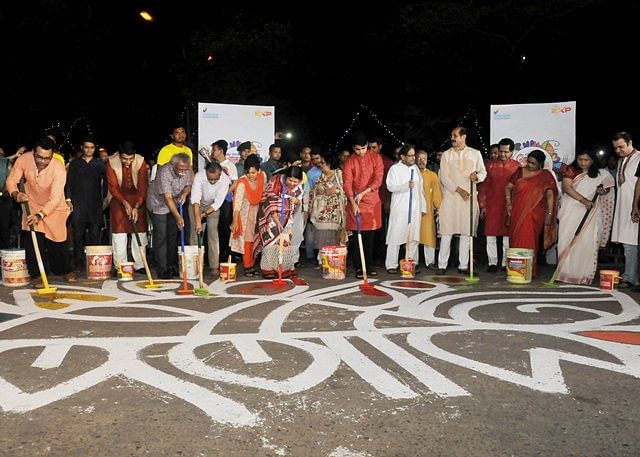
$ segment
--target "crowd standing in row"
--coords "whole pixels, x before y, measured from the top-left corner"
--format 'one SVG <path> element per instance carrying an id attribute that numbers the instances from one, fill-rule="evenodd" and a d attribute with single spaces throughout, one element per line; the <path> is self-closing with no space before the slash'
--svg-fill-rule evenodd
<path id="1" fill-rule="evenodd" d="M 284 277 L 292 276 L 307 263 L 320 267 L 318 251 L 325 245 L 349 244 L 349 235 L 361 233 L 363 254 L 370 276 L 377 276 L 376 255 L 385 243 L 384 266 L 389 274 L 398 273 L 400 248 L 405 245 L 406 256 L 417 260 L 421 243 L 426 267 L 444 275 L 448 267 L 453 236 L 459 237 L 457 271 L 464 275 L 470 270 L 470 238 L 477 236 L 479 221 L 483 222 L 489 273 L 504 269 L 509 246 L 533 249 L 536 256 L 557 244 L 560 282 L 590 284 L 595 276 L 599 249 L 610 240 L 624 245 L 625 267 L 620 286 L 638 285 L 638 242 L 640 154 L 633 148 L 631 135 L 623 131 L 614 135 L 612 145 L 619 158 L 615 174 L 600 168 L 593 151 L 578 151 L 575 161 L 556 172 L 543 150 L 530 151 L 524 166 L 512 159 L 515 143 L 507 137 L 491 147 L 487 162 L 479 151 L 468 146 L 465 127 L 455 127 L 451 133 L 451 147 L 439 154 L 437 163 L 428 164 L 428 152 L 405 143 L 395 150 L 395 162 L 381 153 L 382 141 L 355 131 L 351 136 L 351 150 L 339 154 L 303 147 L 299 155 L 290 152 L 284 159 L 279 144 L 269 146 L 269 160 L 261 161 L 250 141 L 238 145 L 239 159 L 235 164 L 226 157 L 228 144 L 223 138 L 212 143 L 210 151 L 204 151 L 206 167 L 193 174 L 193 152 L 186 144 L 185 128 L 175 127 L 171 134 L 171 143 L 162 148 L 151 168 L 129 140 L 123 143 L 114 155 L 96 154 L 97 144 L 91 137 L 82 140 L 78 155 L 65 167 L 52 138 L 43 136 L 31 151 L 21 148 L 13 157 L 0 157 L 1 249 L 10 245 L 12 205 L 9 196 L 18 203 L 29 202 L 32 215 L 22 214 L 22 231 L 34 227 L 49 270 L 73 283 L 84 266 L 84 246 L 99 245 L 107 207 L 115 267 L 127 260 L 129 243 L 136 269 L 141 272 L 144 266 L 134 231 L 139 233 L 143 251 L 151 241 L 155 272 L 160 279 L 178 277 L 178 231 L 185 230 L 192 245 L 205 232 L 210 277 L 217 278 L 221 261 L 234 257 L 242 262 L 245 276 L 276 277 L 280 261 Z M 29 237 L 22 235 L 30 276 L 38 278 L 34 248 Z M 357 277 L 363 277 L 359 244 L 352 235 L 349 251 Z M 73 256 L 69 255 L 68 237 L 72 240 Z M 21 181 L 26 185 L 24 193 L 18 188 Z M 305 258 L 299 258 L 303 241 Z M 73 235 L 67 235 L 67 219 Z"/>

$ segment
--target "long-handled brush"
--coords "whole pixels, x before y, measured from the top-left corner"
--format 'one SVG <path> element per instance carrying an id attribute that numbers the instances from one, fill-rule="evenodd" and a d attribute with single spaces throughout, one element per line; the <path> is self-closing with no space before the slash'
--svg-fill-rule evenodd
<path id="1" fill-rule="evenodd" d="M 409 189 L 409 194 L 408 217 L 408 223 L 407 238 L 405 248 L 405 261 L 407 264 L 410 258 L 409 255 L 409 250 L 411 237 L 412 225 L 412 207 L 413 193 L 413 189 L 411 186 Z M 413 182 L 414 174 L 414 169 L 411 169 L 410 174 L 410 182 Z M 418 262 L 414 263 L 414 268 L 416 267 L 417 263 Z M 415 275 L 415 269 L 414 271 L 414 277 Z"/>
<path id="2" fill-rule="evenodd" d="M 214 295 L 205 287 L 203 276 L 204 264 L 204 258 L 203 235 L 205 227 L 203 224 L 202 231 L 197 235 L 198 247 L 198 265 L 199 287 L 194 289 L 195 295 L 200 296 L 210 296 Z"/>
<path id="3" fill-rule="evenodd" d="M 599 195 L 597 191 L 591 201 L 593 205 L 587 209 L 578 226 L 570 243 L 566 249 L 561 253 L 559 257 L 557 266 L 552 276 L 548 282 L 543 282 L 544 285 L 551 286 L 555 286 L 555 282 L 564 263 L 568 257 L 568 255 L 562 255 L 566 252 L 567 254 L 571 249 L 577 240 L 588 217 L 595 205 Z"/>
<path id="4" fill-rule="evenodd" d="M 469 277 L 464 280 L 469 283 L 479 283 L 479 277 L 474 277 L 474 260 L 473 256 L 474 252 L 473 244 L 474 238 L 474 215 L 473 208 L 474 204 L 475 184 L 473 180 L 470 180 L 470 213 L 470 238 L 469 261 Z"/>
<path id="5" fill-rule="evenodd" d="M 137 230 L 136 223 L 132 218 L 128 218 L 131 223 L 134 235 L 138 245 L 140 255 L 141 255 L 146 274 L 149 282 L 141 286 L 147 289 L 155 289 L 161 287 L 159 283 L 154 283 L 152 278 L 150 269 L 146 258 L 145 249 L 142 244 Z"/>
<path id="6" fill-rule="evenodd" d="M 35 253 L 39 270 L 43 284 L 43 288 L 37 289 L 36 292 L 40 295 L 56 294 L 57 288 L 51 287 L 49 285 L 45 270 L 40 251 L 36 233 L 33 225 L 29 225 L 33 246 Z M 31 214 L 28 200 L 23 203 L 27 217 Z M 25 192 L 24 181 L 19 181 L 19 191 L 24 194 Z"/>
<path id="7" fill-rule="evenodd" d="M 175 292 L 179 295 L 193 295 L 194 291 L 188 288 L 187 277 L 187 270 L 185 250 L 184 231 L 184 224 L 180 229 L 181 251 L 181 257 L 182 277 L 183 279 L 182 284 L 182 288 Z M 182 203 L 179 203 L 179 210 L 181 218 L 184 218 L 183 205 Z"/>
<path id="8" fill-rule="evenodd" d="M 360 258 L 363 275 L 363 284 L 359 285 L 360 290 L 366 295 L 375 296 L 388 296 L 387 293 L 378 289 L 373 285 L 368 283 L 368 278 L 367 274 L 365 257 L 363 247 L 362 237 L 360 227 L 360 214 L 359 211 L 356 215 L 356 223 L 358 242 Z"/>

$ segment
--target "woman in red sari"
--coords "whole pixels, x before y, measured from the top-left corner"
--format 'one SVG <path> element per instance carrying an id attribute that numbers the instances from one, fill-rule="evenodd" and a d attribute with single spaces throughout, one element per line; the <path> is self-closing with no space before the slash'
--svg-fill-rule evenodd
<path id="1" fill-rule="evenodd" d="M 545 154 L 540 150 L 534 150 L 528 155 L 526 165 L 516 170 L 505 187 L 506 206 L 510 245 L 512 247 L 533 249 L 534 253 L 533 266 L 533 275 L 537 273 L 536 260 L 540 237 L 544 230 L 543 248 L 547 249 L 553 245 L 556 239 L 557 233 L 556 213 L 558 192 L 556 179 L 549 170 L 543 169 Z"/>
<path id="2" fill-rule="evenodd" d="M 295 276 L 293 257 L 291 250 L 291 234 L 292 216 L 297 206 L 301 204 L 303 192 L 302 185 L 302 169 L 298 166 L 290 166 L 284 173 L 273 175 L 268 184 L 263 197 L 263 201 L 258 212 L 258 225 L 253 247 L 255 259 L 258 253 L 262 253 L 260 265 L 261 272 L 266 279 L 274 279 L 278 274 L 279 262 L 282 261 L 283 278 Z"/>

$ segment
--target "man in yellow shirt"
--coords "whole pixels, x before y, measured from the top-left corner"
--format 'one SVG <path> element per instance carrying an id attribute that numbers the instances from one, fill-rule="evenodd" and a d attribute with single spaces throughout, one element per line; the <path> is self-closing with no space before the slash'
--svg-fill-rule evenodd
<path id="1" fill-rule="evenodd" d="M 160 166 L 170 162 L 172 157 L 176 154 L 180 153 L 184 153 L 188 155 L 190 160 L 190 163 L 193 164 L 193 156 L 192 151 L 189 147 L 185 145 L 186 138 L 187 136 L 184 127 L 180 126 L 174 127 L 170 136 L 172 140 L 172 143 L 166 145 L 159 151 L 157 159 L 157 165 Z"/>

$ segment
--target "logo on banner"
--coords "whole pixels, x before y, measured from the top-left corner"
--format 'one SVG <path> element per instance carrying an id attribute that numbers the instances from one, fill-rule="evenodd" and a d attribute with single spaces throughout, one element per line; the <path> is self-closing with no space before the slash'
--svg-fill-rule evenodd
<path id="1" fill-rule="evenodd" d="M 493 112 L 493 119 L 496 120 L 504 120 L 511 119 L 511 114 L 507 113 L 501 113 L 499 109 L 497 107 Z"/>
<path id="2" fill-rule="evenodd" d="M 254 111 L 254 116 L 257 117 L 269 117 L 273 115 L 273 112 L 271 111 L 265 110 L 267 111 Z"/>
<path id="3" fill-rule="evenodd" d="M 568 113 L 572 111 L 572 107 L 570 106 L 564 106 L 562 107 L 552 107 L 551 110 L 551 114 L 561 114 Z"/>

